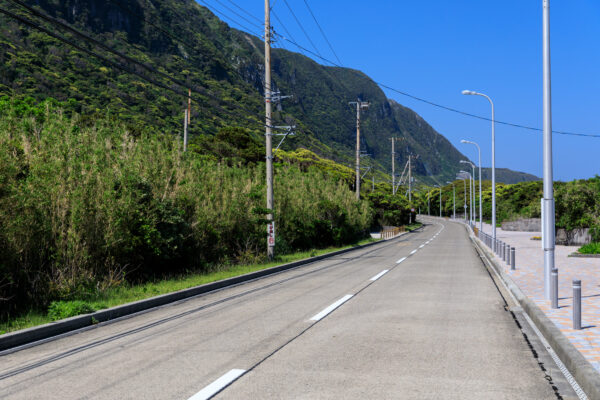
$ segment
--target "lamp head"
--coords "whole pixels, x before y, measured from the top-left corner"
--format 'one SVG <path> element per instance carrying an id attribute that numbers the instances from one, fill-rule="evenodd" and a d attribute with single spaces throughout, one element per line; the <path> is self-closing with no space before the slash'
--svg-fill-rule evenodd
<path id="1" fill-rule="evenodd" d="M 461 143 L 465 144 L 466 143 L 471 143 L 468 141 L 463 139 L 462 138 Z"/>
<path id="2" fill-rule="evenodd" d="M 472 95 L 476 94 L 476 92 L 469 90 L 463 90 L 462 93 L 464 95 Z"/>

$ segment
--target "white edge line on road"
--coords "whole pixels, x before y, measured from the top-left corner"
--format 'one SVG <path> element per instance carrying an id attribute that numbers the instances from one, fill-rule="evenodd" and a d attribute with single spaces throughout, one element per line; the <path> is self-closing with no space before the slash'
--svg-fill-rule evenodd
<path id="1" fill-rule="evenodd" d="M 236 380 L 242 375 L 246 372 L 246 370 L 238 369 L 233 369 L 228 372 L 216 380 L 188 399 L 189 400 L 204 400 L 209 399 L 224 388 Z"/>
<path id="2" fill-rule="evenodd" d="M 388 272 L 390 271 L 386 269 L 387 270 L 384 270 L 376 275 L 369 280 L 371 281 L 375 281 L 381 277 Z"/>
<path id="3" fill-rule="evenodd" d="M 405 260 L 406 260 L 407 257 L 404 257 L 400 259 L 395 263 L 399 264 L 403 262 Z"/>
<path id="4" fill-rule="evenodd" d="M 417 251 L 417 249 L 414 250 L 410 253 L 411 255 L 416 253 Z"/>
<path id="5" fill-rule="evenodd" d="M 319 321 L 347 301 L 354 296 L 352 295 L 346 295 L 334 303 L 329 306 L 319 313 L 314 316 L 309 320 L 313 321 Z"/>

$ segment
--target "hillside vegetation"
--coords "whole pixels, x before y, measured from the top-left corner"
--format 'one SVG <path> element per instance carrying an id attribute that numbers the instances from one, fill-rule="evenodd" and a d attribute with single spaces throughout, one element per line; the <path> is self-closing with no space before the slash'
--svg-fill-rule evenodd
<path id="1" fill-rule="evenodd" d="M 91 121 L 76 114 L 69 115 L 51 101 L 38 104 L 2 98 L 0 102 L 0 227 L 0 302 L 2 316 L 26 307 L 44 307 L 56 299 L 80 299 L 127 281 L 142 281 L 185 271 L 206 271 L 217 264 L 254 262 L 263 258 L 266 239 L 264 199 L 265 187 L 264 163 L 251 161 L 255 154 L 246 140 L 246 148 L 231 149 L 239 154 L 226 157 L 198 150 L 182 153 L 180 139 L 175 136 L 160 134 L 141 134 L 137 136 L 109 115 Z M 367 199 L 358 202 L 344 180 L 316 167 L 277 163 L 275 175 L 277 246 L 278 253 L 352 243 L 366 236 L 376 213 Z M 222 134 L 230 138 L 240 132 L 233 129 Z"/>
<path id="2" fill-rule="evenodd" d="M 569 230 L 577 228 L 591 228 L 594 241 L 600 241 L 600 177 L 588 179 L 554 183 L 556 227 Z M 541 218 L 541 207 L 540 200 L 543 195 L 543 182 L 538 181 L 513 184 L 497 184 L 497 222 L 500 223 L 520 218 Z M 422 209 L 427 210 L 427 196 L 431 196 L 431 213 L 439 216 L 439 189 L 433 189 L 422 193 L 418 197 Z M 491 181 L 482 181 L 483 195 L 483 220 L 491 220 Z M 447 185 L 442 188 L 442 215 L 451 216 L 453 209 L 453 193 L 451 185 Z M 464 203 L 464 186 L 462 181 L 457 181 L 453 183 L 456 188 L 456 196 L 457 214 L 462 212 L 462 207 Z M 477 195 L 476 204 L 479 208 L 479 187 L 477 181 L 476 188 Z M 467 182 L 467 204 L 469 204 L 468 186 Z"/>
<path id="3" fill-rule="evenodd" d="M 124 67 L 119 68 L 34 29 L 29 28 L 6 16 L 0 14 L 0 95 L 31 97 L 41 100 L 52 97 L 63 102 L 65 110 L 94 118 L 108 111 L 132 132 L 178 133 L 182 131 L 183 110 L 186 106 L 188 88 L 192 88 L 192 122 L 189 128 L 192 143 L 202 142 L 202 135 L 214 135 L 218 130 L 232 125 L 245 127 L 258 140 L 264 134 L 264 45 L 259 37 L 231 28 L 194 0 L 60 0 L 25 1 L 35 10 L 83 32 L 103 45 L 88 44 L 70 31 L 33 15 L 30 10 L 10 2 L 4 6 L 14 13 Z M 402 168 L 410 153 L 421 156 L 414 163 L 414 173 L 422 177 L 423 183 L 450 179 L 460 168 L 459 160 L 465 158 L 451 143 L 413 111 L 387 98 L 378 85 L 362 72 L 346 68 L 324 66 L 303 55 L 275 47 L 272 58 L 273 89 L 292 97 L 275 106 L 274 117 L 277 125 L 296 125 L 298 134 L 285 141 L 283 148 L 287 150 L 306 148 L 323 157 L 342 163 L 353 163 L 355 143 L 355 112 L 348 103 L 359 98 L 372 104 L 362 117 L 362 149 L 371 156 L 376 169 L 389 173 L 391 166 L 390 137 L 401 138 L 396 147 L 398 168 Z M 121 53 L 118 57 L 103 46 Z"/>

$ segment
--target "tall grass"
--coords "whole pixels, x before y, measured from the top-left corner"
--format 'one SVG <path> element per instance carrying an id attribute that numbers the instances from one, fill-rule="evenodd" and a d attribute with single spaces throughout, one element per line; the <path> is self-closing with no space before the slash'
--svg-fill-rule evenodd
<path id="1" fill-rule="evenodd" d="M 266 244 L 265 209 L 265 178 L 264 163 L 253 166 L 230 166 L 212 161 L 192 152 L 182 153 L 179 139 L 172 135 L 134 135 L 110 116 L 91 122 L 76 115 L 67 117 L 51 104 L 27 107 L 4 98 L 0 104 L 0 317 L 29 307 L 44 307 L 54 300 L 84 299 L 126 282 L 142 282 L 148 279 L 191 271 L 200 272 L 217 263 L 260 261 Z M 276 197 L 275 219 L 278 236 L 277 248 L 281 252 L 349 243 L 364 236 L 372 221 L 372 213 L 366 201 L 357 202 L 346 185 L 314 169 L 304 172 L 291 165 L 276 165 L 275 191 Z"/>

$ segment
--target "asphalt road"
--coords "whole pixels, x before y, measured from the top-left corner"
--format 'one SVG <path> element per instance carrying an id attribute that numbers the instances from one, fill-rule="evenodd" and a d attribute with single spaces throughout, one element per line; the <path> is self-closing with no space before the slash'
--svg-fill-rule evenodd
<path id="1" fill-rule="evenodd" d="M 181 302 L 23 350 L 0 356 L 0 399 L 202 399 L 213 394 L 222 399 L 313 399 L 317 398 L 422 399 L 539 399 L 576 398 L 541 346 L 514 313 L 476 253 L 462 224 L 432 221 L 420 231 L 364 249 L 348 253 L 270 277 Z"/>

